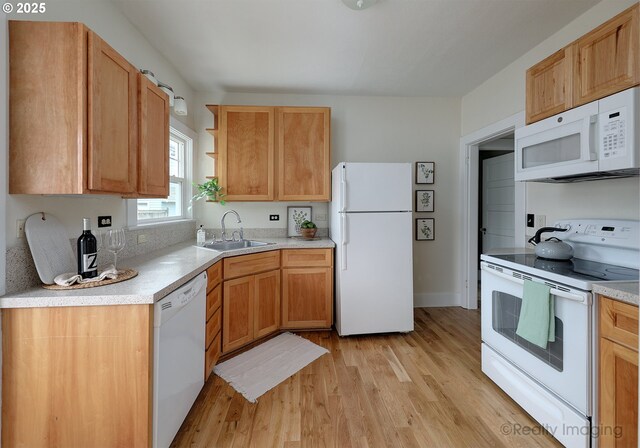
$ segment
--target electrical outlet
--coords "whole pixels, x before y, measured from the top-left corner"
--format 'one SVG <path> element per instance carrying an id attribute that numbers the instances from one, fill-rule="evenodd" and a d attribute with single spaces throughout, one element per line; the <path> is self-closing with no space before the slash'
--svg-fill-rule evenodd
<path id="1" fill-rule="evenodd" d="M 137 238 L 137 243 L 139 244 L 146 243 L 148 240 L 148 238 L 146 234 L 139 234 Z"/>
<path id="2" fill-rule="evenodd" d="M 534 222 L 535 224 L 534 218 L 535 220 L 535 215 L 533 214 L 527 214 L 526 217 L 526 226 L 530 228 L 536 227 L 535 226 Z"/>
<path id="3" fill-rule="evenodd" d="M 20 219 L 16 221 L 16 236 L 19 240 L 20 239 L 25 237 L 25 221 L 27 220 Z"/>
<path id="4" fill-rule="evenodd" d="M 280 217 L 279 218 L 279 214 L 270 214 L 269 216 L 269 220 L 272 221 L 279 221 Z"/>
<path id="5" fill-rule="evenodd" d="M 315 219 L 316 221 L 320 221 L 322 222 L 327 220 L 327 215 L 325 214 L 316 214 Z"/>
<path id="6" fill-rule="evenodd" d="M 545 227 L 546 223 L 546 215 L 536 215 L 535 220 L 535 226 L 538 228 Z"/>
<path id="7" fill-rule="evenodd" d="M 110 216 L 98 216 L 98 228 L 109 227 L 112 225 L 112 217 Z"/>

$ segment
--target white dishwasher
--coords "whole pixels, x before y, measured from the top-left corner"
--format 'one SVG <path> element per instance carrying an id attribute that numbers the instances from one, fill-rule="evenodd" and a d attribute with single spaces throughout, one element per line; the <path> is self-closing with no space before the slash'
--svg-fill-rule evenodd
<path id="1" fill-rule="evenodd" d="M 153 398 L 153 448 L 165 448 L 169 447 L 204 384 L 205 331 L 206 305 L 206 291 L 207 277 L 205 271 L 194 279 L 159 301 L 154 306 L 154 345 Z"/>

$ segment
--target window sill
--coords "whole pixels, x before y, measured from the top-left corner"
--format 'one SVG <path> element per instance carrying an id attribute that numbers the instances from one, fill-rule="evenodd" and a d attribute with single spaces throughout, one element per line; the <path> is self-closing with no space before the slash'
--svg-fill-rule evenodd
<path id="1" fill-rule="evenodd" d="M 197 220 L 190 218 L 185 219 L 181 218 L 179 219 L 168 220 L 162 221 L 157 221 L 146 223 L 140 223 L 134 226 L 128 226 L 126 230 L 135 230 L 148 229 L 157 227 L 161 227 L 174 224 L 186 223 L 191 222 L 195 223 Z"/>

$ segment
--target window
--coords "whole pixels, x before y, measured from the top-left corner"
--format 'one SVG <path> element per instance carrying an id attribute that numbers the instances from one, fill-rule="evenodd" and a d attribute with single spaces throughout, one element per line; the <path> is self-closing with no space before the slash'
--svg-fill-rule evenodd
<path id="1" fill-rule="evenodd" d="M 165 198 L 135 199 L 129 207 L 129 225 L 133 226 L 143 224 L 190 218 L 190 211 L 188 206 L 192 191 L 191 186 L 191 164 L 193 145 L 193 138 L 186 134 L 194 135 L 190 130 L 180 123 L 172 120 L 170 129 L 169 152 L 169 196 Z"/>

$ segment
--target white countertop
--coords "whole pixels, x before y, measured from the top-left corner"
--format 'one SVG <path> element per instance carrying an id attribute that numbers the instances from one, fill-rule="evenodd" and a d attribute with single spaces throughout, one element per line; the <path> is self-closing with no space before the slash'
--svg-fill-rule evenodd
<path id="1" fill-rule="evenodd" d="M 599 294 L 633 305 L 639 305 L 640 299 L 640 283 L 636 281 L 634 282 L 621 282 L 609 281 L 611 282 L 595 283 L 593 285 L 593 293 Z"/>
<path id="2" fill-rule="evenodd" d="M 325 238 L 309 241 L 287 238 L 266 238 L 261 240 L 272 244 L 264 246 L 221 252 L 195 246 L 195 241 L 185 242 L 144 255 L 119 261 L 119 267 L 136 269 L 139 273 L 137 277 L 122 282 L 99 287 L 71 290 L 54 291 L 38 287 L 0 297 L 0 308 L 22 308 L 45 307 L 111 305 L 153 304 L 193 278 L 219 260 L 227 257 L 283 249 L 308 248 L 332 248 L 336 245 L 329 239 Z"/>

